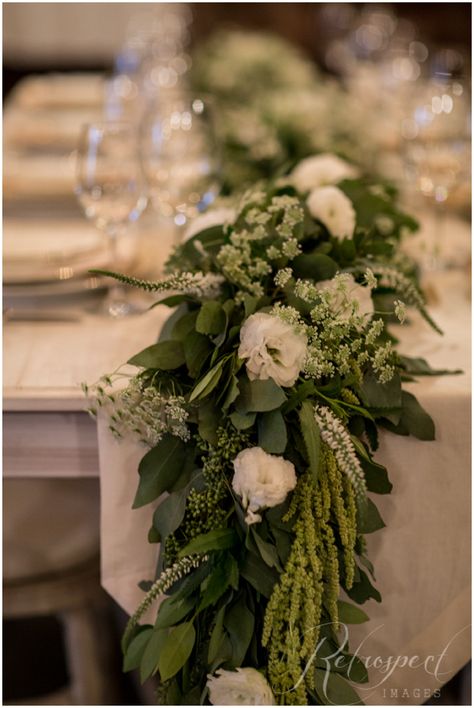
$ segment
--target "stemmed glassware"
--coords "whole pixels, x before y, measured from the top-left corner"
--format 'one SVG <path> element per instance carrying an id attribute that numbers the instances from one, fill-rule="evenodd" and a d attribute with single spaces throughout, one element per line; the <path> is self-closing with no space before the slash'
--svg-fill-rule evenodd
<path id="1" fill-rule="evenodd" d="M 162 216 L 172 219 L 176 228 L 177 240 L 182 228 L 186 226 L 188 220 L 207 207 L 216 197 L 219 185 L 218 178 L 219 162 L 212 123 L 211 101 L 208 97 L 193 95 L 177 90 L 162 91 L 161 99 L 149 107 L 142 122 L 140 132 L 140 150 L 142 163 L 148 186 L 150 199 L 157 212 Z"/>
<path id="2" fill-rule="evenodd" d="M 446 210 L 455 191 L 469 178 L 470 160 L 470 103 L 467 83 L 460 78 L 446 74 L 432 76 L 429 80 L 414 83 L 409 115 L 403 120 L 401 127 L 406 178 L 409 184 L 436 210 L 432 249 L 425 264 L 428 269 L 438 269 L 444 266 L 442 257 Z"/>
<path id="3" fill-rule="evenodd" d="M 119 258 L 118 242 L 128 226 L 139 218 L 147 203 L 145 186 L 138 151 L 137 131 L 131 124 L 124 122 L 104 122 L 86 125 L 82 129 L 77 153 L 76 194 L 87 218 L 91 221 L 108 236 L 113 267 L 117 267 Z M 131 314 L 136 308 L 126 299 L 123 288 L 119 285 L 114 285 L 109 291 L 104 307 L 110 316 L 117 317 Z"/>

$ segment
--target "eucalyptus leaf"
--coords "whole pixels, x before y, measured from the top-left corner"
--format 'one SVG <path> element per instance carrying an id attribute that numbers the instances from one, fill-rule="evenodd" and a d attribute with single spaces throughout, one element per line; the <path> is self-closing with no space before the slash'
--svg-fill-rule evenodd
<path id="1" fill-rule="evenodd" d="M 360 463 L 364 472 L 367 488 L 369 491 L 381 494 L 389 494 L 392 489 L 392 485 L 388 478 L 387 469 L 381 465 L 363 458 Z"/>
<path id="2" fill-rule="evenodd" d="M 202 305 L 196 320 L 196 331 L 203 334 L 216 335 L 220 333 L 225 328 L 226 322 L 226 315 L 220 303 L 211 299 Z"/>
<path id="3" fill-rule="evenodd" d="M 197 612 L 201 611 L 210 605 L 214 605 L 225 592 L 229 586 L 234 585 L 238 582 L 238 568 L 237 563 L 233 557 L 229 554 L 225 554 L 221 558 L 212 571 L 210 575 L 206 578 L 201 587 L 201 597 Z"/>
<path id="4" fill-rule="evenodd" d="M 184 557 L 191 554 L 204 553 L 211 551 L 228 549 L 233 547 L 237 543 L 238 539 L 236 532 L 230 528 L 222 528 L 220 529 L 215 529 L 207 533 L 199 535 L 190 541 L 179 553 L 179 557 Z"/>
<path id="5" fill-rule="evenodd" d="M 258 442 L 260 447 L 264 449 L 267 453 L 282 454 L 285 450 L 287 442 L 287 434 L 286 425 L 282 413 L 278 410 L 274 410 L 260 415 L 258 421 Z"/>
<path id="6" fill-rule="evenodd" d="M 369 618 L 365 612 L 356 606 L 341 600 L 337 600 L 339 619 L 341 623 L 348 624 L 358 624 L 363 623 L 369 620 Z"/>
<path id="7" fill-rule="evenodd" d="M 236 408 L 240 413 L 259 412 L 265 412 L 274 410 L 280 407 L 286 400 L 286 396 L 282 388 L 271 379 L 250 381 L 248 378 L 244 377 L 239 380 L 240 394 L 235 403 Z"/>
<path id="8" fill-rule="evenodd" d="M 257 530 L 252 525 L 249 530 L 249 531 L 254 541 L 262 560 L 270 567 L 275 567 L 280 573 L 282 571 L 277 550 L 274 545 L 262 539 Z"/>
<path id="9" fill-rule="evenodd" d="M 279 574 L 273 569 L 268 567 L 261 558 L 254 555 L 250 552 L 246 554 L 243 564 L 240 569 L 240 575 L 265 597 L 269 599 L 273 591 L 275 585 L 279 579 Z"/>
<path id="10" fill-rule="evenodd" d="M 254 424 L 256 419 L 257 413 L 240 413 L 239 411 L 235 411 L 229 416 L 232 423 L 237 430 L 245 430 L 251 428 Z"/>
<path id="11" fill-rule="evenodd" d="M 166 537 L 177 529 L 183 520 L 185 512 L 187 495 L 187 487 L 179 491 L 172 493 L 162 501 L 155 511 L 153 517 L 153 525 L 160 535 L 162 542 Z"/>
<path id="12" fill-rule="evenodd" d="M 152 368 L 152 369 L 169 370 L 177 369 L 185 363 L 184 351 L 181 343 L 173 340 L 169 340 L 156 343 L 146 348 L 136 355 L 129 359 L 128 363 L 135 366 L 147 369 Z"/>
<path id="13" fill-rule="evenodd" d="M 322 704 L 351 706 L 354 705 L 363 705 L 362 701 L 356 692 L 347 681 L 337 673 L 328 670 L 314 669 L 314 677 L 317 694 Z"/>
<path id="14" fill-rule="evenodd" d="M 208 338 L 204 335 L 194 331 L 190 331 L 185 338 L 183 342 L 185 361 L 190 376 L 196 378 L 199 374 L 205 363 L 212 351 L 212 346 Z"/>
<path id="15" fill-rule="evenodd" d="M 321 281 L 331 279 L 335 276 L 339 269 L 338 263 L 325 254 L 319 253 L 303 254 L 296 257 L 291 264 L 295 275 L 300 278 L 311 279 L 315 281 Z"/>
<path id="16" fill-rule="evenodd" d="M 359 393 L 365 406 L 371 409 L 373 408 L 378 409 L 382 408 L 395 409 L 401 407 L 402 403 L 402 395 L 401 382 L 399 374 L 395 374 L 389 382 L 383 384 L 379 382 L 375 373 L 371 370 L 366 373 L 360 389 Z"/>
<path id="17" fill-rule="evenodd" d="M 159 659 L 166 643 L 168 630 L 162 629 L 158 630 L 154 629 L 150 637 L 142 657 L 140 664 L 140 679 L 142 684 L 152 675 L 158 670 Z"/>
<path id="18" fill-rule="evenodd" d="M 155 624 L 155 629 L 160 629 L 170 627 L 177 624 L 179 622 L 192 610 L 195 604 L 194 600 L 188 597 L 179 599 L 175 599 L 175 597 L 170 597 L 163 601 L 160 606 Z"/>
<path id="19" fill-rule="evenodd" d="M 164 491 L 170 491 L 184 469 L 187 456 L 187 449 L 185 443 L 180 439 L 169 434 L 165 434 L 161 441 L 144 456 L 139 465 L 139 473 L 140 477 L 139 484 L 132 508 L 138 508 L 156 500 Z"/>
<path id="20" fill-rule="evenodd" d="M 153 627 L 147 625 L 140 629 L 140 630 L 132 640 L 129 645 L 125 653 L 123 663 L 123 671 L 126 672 L 133 670 L 139 667 L 145 650 L 153 631 Z"/>
<path id="21" fill-rule="evenodd" d="M 190 656 L 194 646 L 196 634 L 192 621 L 181 624 L 172 629 L 167 636 L 161 650 L 158 662 L 158 667 L 162 683 L 173 677 L 184 665 Z"/>
<path id="22" fill-rule="evenodd" d="M 365 572 L 361 568 L 357 568 L 359 579 L 355 581 L 351 589 L 346 588 L 346 592 L 349 597 L 358 604 L 362 604 L 369 599 L 372 598 L 378 602 L 382 600 L 380 593 L 374 588 Z"/>
<path id="23" fill-rule="evenodd" d="M 371 499 L 367 499 L 367 504 L 358 506 L 357 510 L 358 512 L 357 524 L 358 532 L 362 534 L 366 534 L 374 532 L 386 526 L 383 521 L 377 508 Z"/>
<path id="24" fill-rule="evenodd" d="M 232 646 L 232 656 L 231 665 L 234 667 L 239 667 L 243 664 L 246 654 L 251 642 L 254 630 L 255 622 L 254 614 L 248 608 L 242 595 L 239 599 L 225 614 L 224 625 L 228 632 Z"/>

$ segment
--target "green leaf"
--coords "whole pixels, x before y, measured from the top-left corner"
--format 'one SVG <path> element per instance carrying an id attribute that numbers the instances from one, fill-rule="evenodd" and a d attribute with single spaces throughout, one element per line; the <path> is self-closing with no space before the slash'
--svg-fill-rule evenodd
<path id="1" fill-rule="evenodd" d="M 402 395 L 401 382 L 399 374 L 395 374 L 389 382 L 384 384 L 380 383 L 373 371 L 368 371 L 365 376 L 363 383 L 360 388 L 359 393 L 365 406 L 370 409 L 373 408 L 377 409 L 382 408 L 396 409 L 402 405 Z"/>
<path id="2" fill-rule="evenodd" d="M 379 464 L 365 459 L 360 459 L 364 473 L 368 491 L 374 492 L 380 494 L 386 494 L 390 493 L 392 489 L 392 485 L 389 480 L 386 468 Z"/>
<path id="3" fill-rule="evenodd" d="M 185 363 L 184 351 L 181 342 L 170 340 L 156 343 L 146 348 L 136 355 L 129 359 L 128 363 L 138 367 L 166 370 L 172 370 L 178 368 Z"/>
<path id="4" fill-rule="evenodd" d="M 299 418 L 307 455 L 310 470 L 315 481 L 318 479 L 319 471 L 321 448 L 321 443 L 319 429 L 314 414 L 314 408 L 310 401 L 304 400 L 299 411 Z"/>
<path id="5" fill-rule="evenodd" d="M 158 630 L 154 629 L 148 642 L 142 657 L 140 664 L 140 679 L 142 684 L 152 675 L 157 672 L 159 660 L 167 639 L 167 630 L 162 629 Z"/>
<path id="6" fill-rule="evenodd" d="M 374 588 L 365 572 L 361 568 L 357 567 L 359 578 L 360 579 L 355 581 L 351 589 L 346 589 L 347 594 L 355 603 L 362 604 L 369 599 L 372 598 L 379 602 L 382 600 L 380 593 Z"/>
<path id="7" fill-rule="evenodd" d="M 435 439 L 435 428 L 433 420 L 429 415 L 422 407 L 413 394 L 403 391 L 402 394 L 402 410 L 401 421 L 407 428 L 410 434 L 418 439 L 426 441 L 431 441 Z"/>
<path id="8" fill-rule="evenodd" d="M 212 368 L 204 376 L 196 385 L 192 391 L 188 402 L 205 398 L 217 385 L 221 377 L 223 367 L 227 360 L 226 358 L 223 358 Z"/>
<path id="9" fill-rule="evenodd" d="M 187 544 L 179 553 L 179 557 L 183 557 L 191 554 L 202 553 L 206 553 L 210 551 L 221 550 L 227 549 L 232 547 L 237 543 L 238 538 L 233 528 L 222 528 L 213 530 L 207 533 L 198 535 Z"/>
<path id="10" fill-rule="evenodd" d="M 255 621 L 253 613 L 248 608 L 242 595 L 241 598 L 225 613 L 224 625 L 228 632 L 232 646 L 232 667 L 241 667 L 251 642 L 254 631 Z"/>
<path id="11" fill-rule="evenodd" d="M 418 358 L 404 356 L 400 356 L 400 361 L 406 373 L 416 376 L 433 376 L 446 375 L 448 374 L 453 375 L 462 373 L 462 370 L 433 369 L 426 360 L 420 357 Z"/>
<path id="12" fill-rule="evenodd" d="M 158 666 L 162 683 L 173 677 L 184 665 L 190 656 L 194 646 L 195 640 L 195 631 L 192 621 L 177 625 L 169 634 L 161 650 Z"/>
<path id="13" fill-rule="evenodd" d="M 260 536 L 255 528 L 251 525 L 250 532 L 262 559 L 268 567 L 275 567 L 280 572 L 282 572 L 278 554 L 276 547 L 272 544 L 263 540 Z"/>
<path id="14" fill-rule="evenodd" d="M 153 525 L 160 535 L 162 542 L 171 533 L 173 533 L 179 526 L 184 518 L 188 487 L 173 493 L 163 500 L 155 511 L 153 517 Z"/>
<path id="15" fill-rule="evenodd" d="M 255 422 L 257 413 L 240 413 L 239 411 L 235 411 L 229 416 L 232 423 L 237 430 L 245 430 L 253 426 Z"/>
<path id="16" fill-rule="evenodd" d="M 226 315 L 220 303 L 216 301 L 210 300 L 203 304 L 199 312 L 196 322 L 196 331 L 202 334 L 218 335 L 225 327 L 226 323 Z"/>
<path id="17" fill-rule="evenodd" d="M 258 421 L 258 440 L 259 446 L 269 453 L 280 454 L 284 452 L 287 442 L 287 434 L 286 425 L 282 414 L 278 409 L 261 415 Z"/>
<path id="18" fill-rule="evenodd" d="M 145 650 L 154 628 L 148 625 L 140 629 L 139 633 L 131 641 L 126 651 L 123 662 L 123 671 L 126 672 L 133 670 L 139 667 Z"/>
<path id="19" fill-rule="evenodd" d="M 188 369 L 189 375 L 193 378 L 197 377 L 212 351 L 212 346 L 208 338 L 204 335 L 194 331 L 192 331 L 184 338 L 183 346 L 186 365 Z"/>
<path id="20" fill-rule="evenodd" d="M 208 400 L 200 405 L 198 409 L 198 425 L 199 435 L 206 441 L 213 445 L 217 445 L 217 429 L 221 423 L 222 414 L 216 406 L 213 400 Z"/>
<path id="21" fill-rule="evenodd" d="M 223 625 L 225 610 L 225 605 L 217 612 L 215 623 L 211 635 L 208 650 L 208 664 L 210 665 L 214 663 L 219 656 L 222 656 L 224 645 L 228 639 L 224 631 Z"/>
<path id="22" fill-rule="evenodd" d="M 163 601 L 160 606 L 155 624 L 155 629 L 160 629 L 170 627 L 178 623 L 191 611 L 195 604 L 194 600 L 188 597 L 179 599 L 175 599 L 175 597 L 170 597 Z"/>
<path id="23" fill-rule="evenodd" d="M 270 569 L 260 558 L 250 552 L 246 554 L 243 564 L 240 569 L 241 576 L 255 588 L 259 592 L 268 599 L 270 598 L 274 587 L 279 579 L 279 574 L 274 569 Z"/>
<path id="24" fill-rule="evenodd" d="M 182 472 L 185 464 L 187 453 L 186 446 L 184 442 L 170 434 L 165 434 L 161 441 L 143 457 L 139 465 L 139 473 L 140 477 L 139 484 L 132 508 L 138 508 L 156 500 L 164 491 L 170 491 Z"/>
<path id="25" fill-rule="evenodd" d="M 188 305 L 185 303 L 181 303 L 176 309 L 167 319 L 164 323 L 162 327 L 158 338 L 158 342 L 169 341 L 167 340 L 173 339 L 171 335 L 174 327 L 184 314 L 188 312 Z"/>
<path id="26" fill-rule="evenodd" d="M 274 410 L 280 407 L 286 400 L 286 396 L 282 388 L 271 379 L 251 381 L 245 377 L 239 380 L 240 394 L 235 403 L 237 410 L 242 413 L 257 412 L 265 412 Z"/>
<path id="27" fill-rule="evenodd" d="M 360 608 L 356 606 L 339 599 L 337 603 L 338 607 L 339 621 L 348 624 L 358 624 L 363 623 L 369 620 L 369 617 Z"/>
<path id="28" fill-rule="evenodd" d="M 363 703 L 358 695 L 348 682 L 337 673 L 328 670 L 314 669 L 314 676 L 317 694 L 322 704 L 351 706 L 354 705 L 363 705 Z"/>
<path id="29" fill-rule="evenodd" d="M 197 315 L 197 310 L 193 310 L 187 312 L 180 317 L 176 322 L 173 327 L 171 333 L 171 339 L 176 340 L 181 342 L 185 339 L 188 334 L 194 331 Z"/>
<path id="30" fill-rule="evenodd" d="M 339 269 L 338 263 L 325 254 L 317 253 L 312 254 L 303 254 L 298 256 L 293 260 L 292 265 L 293 270 L 296 276 L 300 278 L 311 279 L 315 281 L 327 280 L 333 278 Z"/>
<path id="31" fill-rule="evenodd" d="M 357 523 L 358 532 L 364 534 L 372 533 L 386 526 L 385 525 L 375 504 L 369 499 L 367 499 L 367 504 L 358 506 Z"/>
<path id="32" fill-rule="evenodd" d="M 201 587 L 201 600 L 199 604 L 197 612 L 200 612 L 207 607 L 215 604 L 224 593 L 230 585 L 237 585 L 239 574 L 237 562 L 230 554 L 225 554 L 203 583 Z"/>
<path id="33" fill-rule="evenodd" d="M 238 384 L 239 382 L 237 376 L 234 374 L 231 379 L 228 389 L 227 389 L 224 401 L 222 405 L 222 410 L 227 410 L 230 406 L 238 397 L 240 392 Z"/>
<path id="34" fill-rule="evenodd" d="M 179 305 L 192 299 L 190 295 L 186 294 L 178 294 L 176 295 L 172 295 L 164 298 L 156 302 L 154 306 L 160 305 L 164 305 L 168 307 L 173 308 Z"/>

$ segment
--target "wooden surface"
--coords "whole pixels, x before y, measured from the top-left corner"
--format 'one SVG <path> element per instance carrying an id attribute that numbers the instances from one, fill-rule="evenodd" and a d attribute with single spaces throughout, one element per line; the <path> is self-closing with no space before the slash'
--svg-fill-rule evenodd
<path id="1" fill-rule="evenodd" d="M 168 315 L 167 308 L 157 308 L 144 314 L 121 320 L 114 320 L 96 315 L 86 315 L 78 322 L 8 322 L 4 329 L 4 475 L 26 477 L 49 476 L 69 477 L 99 475 L 96 424 L 85 411 L 87 403 L 80 386 L 81 382 L 95 383 L 103 373 L 113 372 L 132 355 L 155 339 L 163 320 Z"/>

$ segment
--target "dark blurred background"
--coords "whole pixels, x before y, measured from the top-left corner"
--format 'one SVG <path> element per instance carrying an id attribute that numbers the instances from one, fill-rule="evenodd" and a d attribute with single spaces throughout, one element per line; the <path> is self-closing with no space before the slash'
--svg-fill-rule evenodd
<path id="1" fill-rule="evenodd" d="M 7 3 L 3 4 L 3 56 L 4 68 L 3 91 L 4 98 L 18 80 L 32 71 L 37 72 L 98 69 L 111 71 L 114 54 L 124 38 L 131 15 L 154 4 L 138 3 Z M 330 41 L 346 33 L 357 15 L 363 11 L 364 4 L 358 3 L 190 3 L 193 15 L 192 44 L 198 43 L 221 25 L 230 25 L 276 32 L 300 46 L 323 68 L 328 68 L 324 57 Z M 392 3 L 370 4 L 371 12 L 379 8 L 384 12 L 391 11 L 406 23 L 413 23 L 421 34 L 423 41 L 433 47 L 448 47 L 458 49 L 469 58 L 471 46 L 471 3 Z"/>

